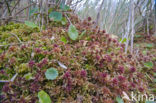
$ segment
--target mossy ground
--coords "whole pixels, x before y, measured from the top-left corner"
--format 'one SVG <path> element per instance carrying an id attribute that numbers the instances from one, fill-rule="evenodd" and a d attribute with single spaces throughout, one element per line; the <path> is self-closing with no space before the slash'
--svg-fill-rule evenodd
<path id="1" fill-rule="evenodd" d="M 16 24 L 12 23 L 8 25 L 0 27 L 0 36 L 1 40 L 0 55 L 0 67 L 1 73 L 0 75 L 1 79 L 6 80 L 10 79 L 14 74 L 18 73 L 18 75 L 14 82 L 6 83 L 3 87 L 3 103 L 9 103 L 7 102 L 17 103 L 21 103 L 25 102 L 34 103 L 39 101 L 37 95 L 40 90 L 44 90 L 48 93 L 54 103 L 70 103 L 68 102 L 76 103 L 111 103 L 115 102 L 116 96 L 123 96 L 123 91 L 130 95 L 131 91 L 138 92 L 147 93 L 147 94 L 151 93 L 150 86 L 150 79 L 146 76 L 147 72 L 150 78 L 154 79 L 154 70 L 156 60 L 154 59 L 156 56 L 148 44 L 148 50 L 145 55 L 141 50 L 137 55 L 125 54 L 124 51 L 124 44 L 120 44 L 117 39 L 113 39 L 104 31 L 102 31 L 97 28 L 92 28 L 92 22 L 89 20 L 85 20 L 83 21 L 79 20 L 77 16 L 71 15 L 73 16 L 68 16 L 73 24 L 77 28 L 79 36 L 85 31 L 85 34 L 80 38 L 74 41 L 70 39 L 68 35 L 68 31 L 69 23 L 63 25 L 59 22 L 52 22 L 48 29 L 43 31 L 39 32 L 38 28 L 31 28 L 23 24 Z M 46 79 L 45 74 L 46 70 L 52 67 L 56 68 L 59 74 L 56 80 L 51 81 Z M 144 64 L 146 62 L 152 62 L 154 65 L 152 68 L 145 67 Z M 58 61 L 67 67 L 67 69 L 62 68 Z M 17 35 L 15 36 L 11 35 L 10 33 Z M 155 84 L 154 86 L 151 88 L 155 88 Z"/>

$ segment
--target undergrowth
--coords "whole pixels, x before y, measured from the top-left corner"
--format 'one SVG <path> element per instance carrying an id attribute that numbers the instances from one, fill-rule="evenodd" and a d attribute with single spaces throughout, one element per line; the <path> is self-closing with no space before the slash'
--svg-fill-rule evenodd
<path id="1" fill-rule="evenodd" d="M 125 54 L 124 49 L 125 44 L 120 44 L 117 40 L 112 38 L 103 30 L 99 30 L 98 27 L 94 28 L 91 26 L 95 23 L 92 22 L 90 17 L 83 21 L 79 20 L 78 17 L 72 14 L 68 15 L 70 21 L 75 28 L 69 29 L 71 25 L 70 23 L 65 23 L 64 26 L 61 22 L 53 21 L 51 22 L 51 26 L 46 30 L 39 32 L 38 28 L 31 28 L 23 24 L 12 24 L 5 26 L 0 27 L 0 40 L 1 44 L 0 51 L 0 76 L 1 80 L 10 80 L 16 73 L 18 74 L 16 78 L 13 82 L 5 83 L 2 89 L 2 103 L 35 103 L 39 102 L 40 97 L 39 92 L 43 93 L 44 90 L 48 95 L 53 103 L 113 103 L 116 101 L 116 97 L 123 97 L 123 92 L 130 96 L 131 92 L 138 93 L 138 92 L 150 94 L 149 86 L 148 82 L 153 80 L 155 74 L 154 71 L 156 64 L 156 56 L 151 54 L 144 54 L 140 51 L 137 55 Z M 69 35 L 72 33 L 78 33 L 78 36 L 72 40 L 73 36 Z M 49 77 L 46 70 L 52 70 Z M 127 103 L 129 101 L 123 100 Z M 15 34 L 16 36 L 11 35 Z M 17 40 L 20 39 L 21 41 Z"/>

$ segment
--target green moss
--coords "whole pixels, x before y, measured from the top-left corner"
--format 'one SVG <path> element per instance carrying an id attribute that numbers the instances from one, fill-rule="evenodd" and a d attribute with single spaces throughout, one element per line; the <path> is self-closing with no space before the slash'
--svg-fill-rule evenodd
<path id="1" fill-rule="evenodd" d="M 30 69 L 27 63 L 24 63 L 20 64 L 16 71 L 19 73 L 25 73 L 30 71 Z"/>

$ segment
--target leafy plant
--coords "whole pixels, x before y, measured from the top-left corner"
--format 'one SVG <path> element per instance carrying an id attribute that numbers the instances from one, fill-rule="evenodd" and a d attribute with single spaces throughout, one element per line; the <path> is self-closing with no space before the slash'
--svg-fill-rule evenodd
<path id="1" fill-rule="evenodd" d="M 62 35 L 61 40 L 62 42 L 67 43 L 67 39 L 63 36 Z"/>

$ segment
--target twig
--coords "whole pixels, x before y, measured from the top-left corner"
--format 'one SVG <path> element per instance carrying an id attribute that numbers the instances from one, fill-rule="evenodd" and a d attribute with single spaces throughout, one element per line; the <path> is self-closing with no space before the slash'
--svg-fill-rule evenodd
<path id="1" fill-rule="evenodd" d="M 11 11 L 12 13 L 13 11 L 16 7 L 20 1 L 21 0 L 18 0 L 15 5 Z"/>
<path id="2" fill-rule="evenodd" d="M 11 79 L 10 81 L 13 82 L 17 76 L 18 74 L 17 72 Z"/>
<path id="3" fill-rule="evenodd" d="M 12 33 L 9 33 L 14 36 L 15 36 L 20 43 L 22 43 L 22 42 L 16 34 Z"/>
<path id="4" fill-rule="evenodd" d="M 37 4 L 35 2 L 31 4 L 18 11 L 15 15 L 17 15 L 23 11 L 24 10 L 31 6 Z"/>
<path id="5" fill-rule="evenodd" d="M 19 23 L 24 23 L 24 21 L 21 21 L 16 19 L 12 19 L 9 21 L 21 22 Z"/>
<path id="6" fill-rule="evenodd" d="M 152 83 L 153 81 L 150 76 L 146 73 L 146 75 L 151 81 Z"/>
<path id="7" fill-rule="evenodd" d="M 9 17 L 4 17 L 0 18 L 0 20 L 8 20 L 12 19 L 12 16 L 7 16 Z"/>
<path id="8" fill-rule="evenodd" d="M 8 80 L 0 80 L 0 83 L 7 83 L 11 81 Z"/>
<path id="9" fill-rule="evenodd" d="M 17 76 L 19 74 L 17 73 L 10 79 L 12 80 L 0 80 L 0 83 L 6 83 L 13 82 Z"/>
<path id="10" fill-rule="evenodd" d="M 72 24 L 72 23 L 69 18 L 66 14 L 65 12 L 65 16 L 70 24 Z"/>

